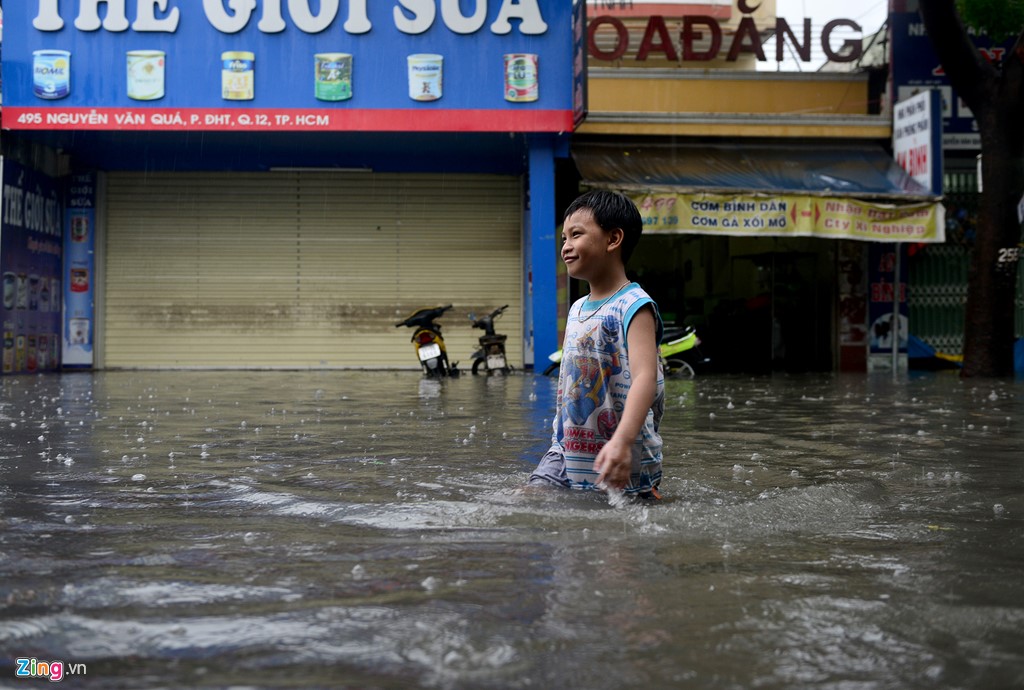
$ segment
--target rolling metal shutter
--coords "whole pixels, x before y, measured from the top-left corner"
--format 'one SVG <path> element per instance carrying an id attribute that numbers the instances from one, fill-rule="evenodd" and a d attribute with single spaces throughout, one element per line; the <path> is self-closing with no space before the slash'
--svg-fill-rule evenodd
<path id="1" fill-rule="evenodd" d="M 510 362 L 522 364 L 521 181 L 517 176 L 292 172 L 247 173 L 132 173 L 108 174 L 102 367 L 111 368 L 332 368 L 417 367 L 408 329 L 393 326 L 415 309 L 451 303 L 456 307 L 441 319 L 450 359 L 468 368 L 481 331 L 471 329 L 467 314 L 512 305 L 498 321 L 498 332 L 507 333 Z"/>

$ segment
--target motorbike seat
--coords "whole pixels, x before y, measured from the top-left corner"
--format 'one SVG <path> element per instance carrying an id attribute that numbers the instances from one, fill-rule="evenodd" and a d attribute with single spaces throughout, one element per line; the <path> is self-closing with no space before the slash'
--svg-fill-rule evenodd
<path id="1" fill-rule="evenodd" d="M 673 326 L 665 328 L 661 339 L 661 343 L 667 343 L 689 335 L 694 330 L 692 326 Z"/>

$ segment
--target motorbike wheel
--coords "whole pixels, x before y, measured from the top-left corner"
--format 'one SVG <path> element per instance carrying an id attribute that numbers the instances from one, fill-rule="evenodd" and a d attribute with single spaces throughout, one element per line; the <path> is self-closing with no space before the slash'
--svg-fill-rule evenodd
<path id="1" fill-rule="evenodd" d="M 441 378 L 447 376 L 448 374 L 446 362 L 440 358 L 434 358 L 424 361 L 423 364 L 424 372 L 428 378 Z"/>
<path id="2" fill-rule="evenodd" d="M 481 367 L 486 374 L 487 371 L 486 360 L 482 358 L 474 360 L 471 370 L 473 375 L 478 375 L 481 369 Z"/>
<path id="3" fill-rule="evenodd" d="M 548 376 L 552 375 L 558 372 L 560 365 L 561 364 L 556 362 L 548 365 L 549 366 L 543 370 L 543 375 Z"/>
<path id="4" fill-rule="evenodd" d="M 670 359 L 665 362 L 664 373 L 667 378 L 678 378 L 693 379 L 695 375 L 695 371 L 690 364 L 683 360 L 677 359 Z"/>

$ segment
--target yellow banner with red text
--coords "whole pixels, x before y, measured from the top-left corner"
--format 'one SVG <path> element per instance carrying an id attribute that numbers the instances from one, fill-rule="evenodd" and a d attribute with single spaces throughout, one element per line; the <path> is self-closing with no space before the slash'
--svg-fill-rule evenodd
<path id="1" fill-rule="evenodd" d="M 938 243 L 945 241 L 944 209 L 941 203 L 888 204 L 852 199 L 842 199 L 793 194 L 774 195 L 687 193 L 651 193 L 630 195 L 640 210 L 645 232 L 751 236 L 817 237 L 868 241 Z"/>

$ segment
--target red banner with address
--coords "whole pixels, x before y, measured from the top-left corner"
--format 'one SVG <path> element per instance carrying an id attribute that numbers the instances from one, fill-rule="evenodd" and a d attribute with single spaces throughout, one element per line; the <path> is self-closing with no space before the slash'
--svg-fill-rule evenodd
<path id="1" fill-rule="evenodd" d="M 45 108 L 5 107 L 2 112 L 2 124 L 4 128 L 54 130 L 178 130 L 201 129 L 205 131 L 442 131 L 486 132 L 491 131 L 571 131 L 573 127 L 572 111 L 555 110 L 511 111 L 478 110 L 417 111 L 414 119 L 407 110 L 354 109 L 333 111 L 296 109 L 263 109 L 199 108 L 127 110 L 120 108 Z"/>

